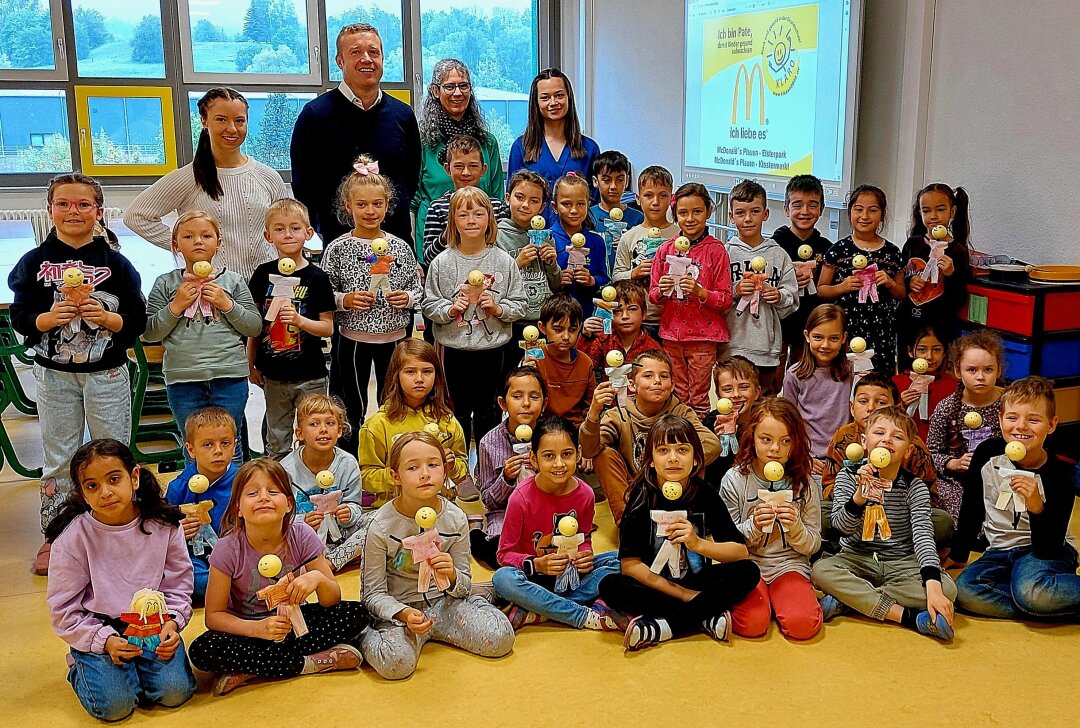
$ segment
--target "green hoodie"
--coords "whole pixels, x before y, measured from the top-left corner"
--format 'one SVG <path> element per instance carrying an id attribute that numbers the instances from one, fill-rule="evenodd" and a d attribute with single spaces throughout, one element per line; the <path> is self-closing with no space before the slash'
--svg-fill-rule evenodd
<path id="1" fill-rule="evenodd" d="M 538 260 L 519 270 L 525 288 L 527 303 L 527 310 L 522 320 L 534 322 L 538 320 L 541 305 L 552 293 L 560 288 L 562 271 L 557 264 L 548 265 Z M 524 246 L 532 244 L 528 235 L 528 230 L 519 226 L 510 219 L 499 219 L 498 224 L 498 232 L 496 244 L 516 259 L 519 252 Z"/>

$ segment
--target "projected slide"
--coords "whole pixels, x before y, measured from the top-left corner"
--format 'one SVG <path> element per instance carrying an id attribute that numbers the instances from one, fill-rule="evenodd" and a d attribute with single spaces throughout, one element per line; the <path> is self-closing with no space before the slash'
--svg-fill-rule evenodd
<path id="1" fill-rule="evenodd" d="M 822 0 L 802 3 L 789 0 L 687 0 L 687 68 L 685 166 L 740 176 L 789 176 L 810 172 L 828 181 L 841 181 L 844 167 L 844 128 L 847 102 L 848 26 L 849 0 Z"/>

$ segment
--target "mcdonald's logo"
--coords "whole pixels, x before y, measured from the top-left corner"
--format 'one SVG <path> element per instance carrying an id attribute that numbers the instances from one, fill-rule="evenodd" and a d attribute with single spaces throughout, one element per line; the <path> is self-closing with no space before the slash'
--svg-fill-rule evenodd
<path id="1" fill-rule="evenodd" d="M 748 73 L 746 63 L 739 65 L 734 86 L 731 121 L 733 125 L 737 123 L 740 85 L 745 81 L 745 120 L 750 122 L 753 97 L 754 79 L 757 78 L 759 121 L 761 125 L 765 125 L 764 86 L 764 80 L 760 63 L 755 63 Z"/>

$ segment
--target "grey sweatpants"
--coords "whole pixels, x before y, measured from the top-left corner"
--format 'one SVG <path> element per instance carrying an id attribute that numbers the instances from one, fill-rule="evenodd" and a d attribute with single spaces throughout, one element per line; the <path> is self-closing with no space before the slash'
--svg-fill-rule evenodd
<path id="1" fill-rule="evenodd" d="M 817 587 L 849 607 L 873 619 L 884 620 L 890 608 L 895 604 L 905 607 L 923 610 L 927 608 L 926 592 L 920 573 L 920 565 L 916 557 L 912 556 L 897 560 L 880 560 L 870 555 L 855 554 L 845 549 L 836 555 L 818 560 L 812 567 L 812 580 Z M 952 601 L 956 600 L 957 589 L 951 577 L 942 570 L 941 582 L 944 595 Z"/>
<path id="2" fill-rule="evenodd" d="M 513 647 L 515 636 L 513 628 L 505 615 L 482 597 L 473 595 L 463 599 L 441 596 L 423 606 L 422 611 L 434 621 L 430 631 L 423 635 L 412 634 L 404 625 L 394 622 L 380 621 L 363 633 L 361 648 L 364 658 L 384 679 L 396 680 L 408 677 L 414 672 L 423 646 L 430 640 L 443 642 L 484 657 L 501 657 L 510 652 Z"/>
<path id="3" fill-rule="evenodd" d="M 299 382 L 286 382 L 269 379 L 264 379 L 263 387 L 265 403 L 265 447 L 266 455 L 278 460 L 283 458 L 291 451 L 295 426 L 295 416 L 297 407 L 302 400 L 312 394 L 327 394 L 327 377 Z"/>

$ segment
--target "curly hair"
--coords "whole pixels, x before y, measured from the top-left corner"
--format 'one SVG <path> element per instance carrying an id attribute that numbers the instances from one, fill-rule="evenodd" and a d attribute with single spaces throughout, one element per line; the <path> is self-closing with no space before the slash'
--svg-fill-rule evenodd
<path id="1" fill-rule="evenodd" d="M 472 84 L 471 73 L 465 62 L 452 58 L 444 58 L 436 63 L 432 71 L 432 76 L 418 115 L 418 122 L 422 144 L 427 147 L 435 148 L 447 140 L 439 126 L 438 121 L 446 112 L 435 92 L 436 88 L 441 85 L 451 71 L 456 71 L 462 75 L 468 83 Z M 482 110 L 477 101 L 475 95 L 470 94 L 469 102 L 464 113 L 463 120 L 475 125 L 481 136 L 478 140 L 481 144 L 486 143 L 489 130 L 483 116 Z"/>

